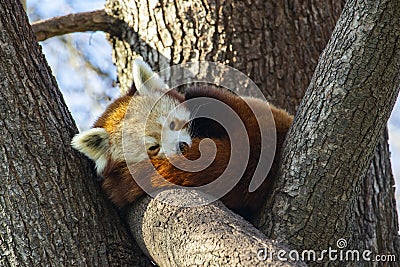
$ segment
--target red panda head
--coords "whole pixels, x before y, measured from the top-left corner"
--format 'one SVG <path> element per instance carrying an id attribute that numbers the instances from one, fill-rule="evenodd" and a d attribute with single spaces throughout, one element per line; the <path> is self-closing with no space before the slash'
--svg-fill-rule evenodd
<path id="1" fill-rule="evenodd" d="M 138 58 L 134 63 L 133 69 L 134 83 L 140 95 L 135 95 L 130 91 L 123 96 L 115 100 L 98 119 L 95 123 L 93 128 L 78 134 L 72 139 L 72 146 L 93 160 L 96 164 L 97 173 L 101 174 L 109 161 L 119 162 L 134 163 L 150 158 L 161 158 L 178 153 L 182 147 L 190 145 L 191 141 L 188 126 L 190 118 L 190 113 L 181 103 L 181 96 L 176 93 L 166 93 L 167 86 L 158 75 L 153 72 L 148 65 Z"/>

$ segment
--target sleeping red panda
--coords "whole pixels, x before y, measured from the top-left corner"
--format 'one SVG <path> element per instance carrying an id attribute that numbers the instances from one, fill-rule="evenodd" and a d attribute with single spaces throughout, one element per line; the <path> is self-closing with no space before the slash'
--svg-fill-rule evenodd
<path id="1" fill-rule="evenodd" d="M 133 96 L 134 88 L 112 103 L 96 122 L 93 128 L 74 137 L 71 145 L 96 162 L 97 171 L 103 178 L 102 187 L 114 204 L 121 207 L 133 202 L 144 194 L 142 187 L 152 190 L 167 188 L 173 184 L 190 187 L 199 187 L 215 181 L 222 190 L 229 189 L 229 192 L 220 199 L 227 207 L 251 221 L 260 210 L 267 196 L 276 175 L 282 145 L 293 118 L 285 111 L 270 105 L 274 123 L 266 123 L 267 131 L 276 132 L 276 147 L 267 146 L 275 155 L 270 171 L 262 175 L 266 178 L 256 191 L 249 192 L 250 183 L 258 164 L 261 152 L 261 134 L 259 122 L 269 118 L 257 116 L 258 111 L 265 111 L 268 107 L 267 102 L 254 98 L 242 98 L 232 93 L 209 85 L 188 89 L 184 95 L 171 90 L 157 101 L 156 109 L 150 111 L 160 93 L 159 89 L 166 89 L 165 85 L 143 61 L 135 61 L 134 83 L 141 96 Z M 246 142 L 234 142 L 242 138 L 243 132 L 228 133 L 226 129 L 211 119 L 203 118 L 191 119 L 191 115 L 205 110 L 212 113 L 218 113 L 218 108 L 207 104 L 210 99 L 216 100 L 232 109 L 243 124 L 247 134 L 249 154 L 243 153 L 246 149 Z M 187 160 L 194 162 L 216 147 L 215 159 L 205 169 L 198 171 L 189 171 L 175 166 L 187 166 Z M 128 142 L 132 156 L 124 157 L 122 149 L 122 134 L 123 120 L 126 127 L 139 130 L 131 130 L 132 142 Z M 232 188 L 224 188 L 225 184 L 218 179 L 226 170 L 227 177 L 237 177 L 241 180 Z M 215 145 L 204 146 L 202 141 L 209 137 Z M 124 119 L 130 100 L 133 111 Z M 146 112 L 152 112 L 153 116 L 146 121 L 148 125 L 144 125 Z M 160 135 L 162 131 L 167 137 L 167 143 L 161 142 Z M 140 147 L 141 140 L 146 144 L 147 154 Z M 153 82 L 144 86 L 144 81 L 153 76 Z M 275 144 L 275 135 L 265 141 Z M 166 122 L 166 114 L 172 112 L 172 116 Z M 234 121 L 234 117 L 227 116 L 226 121 Z M 201 101 L 190 104 L 192 99 Z M 149 160 L 154 167 L 149 169 Z M 134 163 L 133 169 L 127 167 Z M 184 106 L 178 104 L 183 102 L 187 104 Z M 149 99 L 148 103 L 142 99 Z M 230 127 L 237 127 L 234 123 Z M 140 180 L 140 187 L 136 182 Z M 240 145 L 232 146 L 236 143 Z"/>
<path id="2" fill-rule="evenodd" d="M 181 95 L 172 91 L 164 95 L 162 90 L 166 86 L 162 81 L 159 76 L 155 76 L 151 83 L 145 85 L 154 88 L 160 88 L 156 90 L 147 90 L 147 87 L 143 86 L 143 81 L 147 80 L 154 74 L 149 66 L 142 61 L 138 60 L 134 63 L 135 83 L 139 87 L 143 88 L 140 95 L 134 96 L 135 88 L 130 90 L 110 104 L 105 111 L 97 120 L 94 124 L 93 128 L 76 135 L 72 141 L 72 146 L 87 156 L 94 161 L 96 165 L 97 173 L 101 176 L 104 170 L 110 161 L 119 162 L 126 160 L 125 153 L 129 152 L 128 164 L 142 161 L 151 157 L 163 157 L 177 153 L 180 146 L 186 146 L 191 144 L 191 137 L 188 131 L 187 127 L 190 117 L 190 112 L 182 106 L 178 106 L 183 99 L 178 99 Z M 132 127 L 126 127 L 130 132 L 131 139 L 128 139 L 131 143 L 127 151 L 123 149 L 123 125 L 132 125 Z M 162 127 L 164 123 L 174 124 L 174 127 Z M 132 108 L 129 109 L 129 117 L 125 117 L 130 103 Z M 161 144 L 160 139 L 161 134 L 166 136 Z M 142 149 L 144 144 L 146 149 Z M 160 119 L 164 119 L 161 123 Z"/>

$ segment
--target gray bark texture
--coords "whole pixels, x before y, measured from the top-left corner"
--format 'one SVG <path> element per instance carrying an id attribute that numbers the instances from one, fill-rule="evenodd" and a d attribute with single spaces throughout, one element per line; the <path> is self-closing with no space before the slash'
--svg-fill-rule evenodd
<path id="1" fill-rule="evenodd" d="M 285 108 L 293 114 L 297 109 L 317 65 L 319 56 L 328 41 L 345 1 L 213 1 L 155 1 L 139 0 L 135 1 L 107 0 L 106 12 L 126 22 L 134 30 L 124 32 L 119 36 L 111 36 L 110 40 L 114 49 L 113 58 L 118 68 L 118 75 L 121 88 L 128 88 L 131 84 L 131 62 L 138 53 L 157 70 L 171 65 L 189 61 L 205 60 L 222 62 L 239 70 L 248 75 L 260 88 L 268 99 L 275 105 Z M 330 191 L 341 192 L 353 182 L 354 190 L 347 198 L 352 200 L 349 208 L 353 212 L 345 214 L 352 223 L 353 239 L 360 247 L 383 253 L 388 252 L 399 255 L 397 215 L 394 199 L 394 182 L 390 164 L 386 131 L 381 137 L 367 173 L 361 171 L 358 177 L 349 177 L 360 182 L 351 181 L 347 183 L 338 180 L 331 184 L 323 183 Z M 367 23 L 376 31 L 382 28 L 382 35 L 370 35 L 370 41 L 384 42 L 388 32 L 395 33 L 398 29 L 385 29 L 396 22 L 380 22 L 376 14 L 390 2 L 380 1 L 370 9 L 353 10 L 349 5 L 344 16 L 355 21 L 353 25 L 341 24 L 343 32 L 363 31 L 366 25 L 359 25 L 358 19 Z M 280 221 L 272 219 L 269 215 L 271 210 L 266 208 L 258 224 L 265 233 L 272 234 L 272 229 L 279 229 Z M 318 197 L 326 206 L 333 201 L 323 195 L 327 190 L 318 191 L 311 189 L 300 192 L 311 199 Z M 333 58 L 344 53 L 360 33 L 350 35 L 351 40 L 330 53 Z M 310 226 L 307 238 L 315 240 L 324 234 L 324 229 L 320 225 Z M 330 212 L 328 217 L 319 217 L 320 221 L 326 220 L 331 223 L 343 221 L 344 214 Z M 337 67 L 337 73 L 330 73 L 326 68 L 324 73 L 332 79 L 347 76 L 346 69 Z M 362 54 L 367 58 L 373 56 L 378 43 L 374 43 L 371 47 L 362 48 L 358 47 L 356 52 L 367 51 L 373 54 Z M 353 113 L 356 124 L 367 132 L 374 129 L 365 128 L 372 123 L 362 124 L 359 113 Z M 309 218 L 314 209 L 303 209 L 304 203 L 297 202 L 298 213 L 304 212 L 303 216 Z M 314 104 L 323 106 L 325 100 L 334 101 L 333 96 L 318 97 Z M 320 142 L 308 143 L 316 154 L 320 148 Z M 381 125 L 373 125 L 380 128 L 385 123 L 391 103 L 387 103 L 386 117 L 382 117 Z M 314 177 L 316 186 L 321 181 L 320 176 Z M 308 123 L 310 129 L 317 128 L 318 124 Z M 358 95 L 359 100 L 365 101 L 367 95 Z M 303 236 L 293 244 L 302 244 Z M 336 236 L 331 237 L 330 243 L 336 242 Z M 338 101 L 342 101 L 339 94 L 334 94 Z M 360 75 L 370 75 L 366 69 Z M 317 246 L 307 247 L 303 245 L 304 249 L 318 248 Z M 365 162 L 363 166 L 356 166 L 359 170 L 366 167 Z M 324 133 L 317 138 L 324 141 Z M 399 14 L 398 10 L 392 9 L 393 14 Z M 330 237 L 325 236 L 321 244 Z M 340 36 L 339 42 L 346 39 Z M 332 124 L 326 131 L 334 128 Z M 349 121 L 346 125 L 354 126 Z M 303 162 L 306 169 L 308 162 Z M 340 167 L 341 160 L 336 166 Z M 337 32 L 334 38 L 339 37 Z M 339 124 L 339 128 L 345 125 Z M 378 50 L 377 55 L 382 53 Z"/>
<path id="2" fill-rule="evenodd" d="M 354 237 L 354 244 L 358 244 L 358 248 L 371 250 L 376 254 L 395 254 L 399 260 L 400 240 L 398 233 L 399 226 L 398 225 L 396 203 L 394 196 L 395 194 L 394 178 L 392 172 L 390 161 L 387 160 L 390 156 L 387 140 L 388 140 L 387 129 L 385 129 L 384 133 L 381 137 L 366 175 L 361 178 L 360 191 L 358 195 L 358 200 L 355 204 L 353 217 L 355 218 L 353 231 L 357 232 Z"/>
<path id="3" fill-rule="evenodd" d="M 102 194 L 97 184 L 89 162 L 70 147 L 71 137 L 78 131 L 74 123 L 33 33 L 20 3 L 16 0 L 10 1 L 0 0 L 0 178 L 0 266 L 129 266 L 150 264 L 130 238 L 117 214 Z"/>
<path id="4" fill-rule="evenodd" d="M 268 207 L 272 210 L 262 228 L 267 235 L 290 244 L 297 248 L 311 248 L 320 250 L 336 246 L 336 241 L 341 238 L 347 239 L 350 249 L 359 249 L 360 232 L 354 231 L 354 227 L 357 223 L 354 206 L 359 195 L 362 179 L 366 174 L 371 158 L 388 119 L 398 93 L 400 82 L 399 76 L 400 64 L 399 36 L 400 32 L 400 2 L 387 0 L 373 2 L 352 0 L 347 3 L 328 44 L 321 57 L 310 85 L 305 95 L 289 134 L 282 158 L 281 175 L 276 185 L 275 192 Z M 381 254 L 389 252 L 384 250 L 397 246 L 397 228 L 391 219 L 389 225 L 391 234 L 384 233 L 391 239 L 387 247 L 371 247 Z M 385 178 L 378 182 L 388 185 L 393 181 L 386 182 L 387 178 Z M 368 183 L 364 183 L 364 189 L 368 190 Z M 386 201 L 392 202 L 391 198 Z"/>
<path id="5" fill-rule="evenodd" d="M 147 197 L 143 200 L 136 203 L 129 209 L 128 218 L 131 231 L 142 250 L 160 266 L 297 266 L 306 266 L 302 263 L 294 261 L 279 261 L 276 256 L 280 250 L 288 252 L 288 248 L 269 240 L 258 230 L 228 209 L 219 201 L 206 205 L 194 207 L 181 207 L 191 203 L 192 199 L 209 204 L 211 198 L 205 194 L 195 190 L 165 190 L 158 194 L 156 198 Z M 270 258 L 269 253 L 275 257 Z M 263 255 L 267 250 L 267 256 Z"/>

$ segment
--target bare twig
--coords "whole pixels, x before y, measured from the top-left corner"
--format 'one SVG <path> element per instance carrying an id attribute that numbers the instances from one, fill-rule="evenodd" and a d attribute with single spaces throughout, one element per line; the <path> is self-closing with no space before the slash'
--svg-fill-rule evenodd
<path id="1" fill-rule="evenodd" d="M 52 37 L 75 32 L 96 31 L 103 31 L 109 33 L 113 35 L 119 35 L 121 32 L 121 26 L 120 21 L 116 18 L 109 15 L 103 10 L 97 10 L 97 11 L 77 13 L 64 16 L 55 17 L 50 19 L 38 21 L 31 24 L 34 32 L 37 37 L 38 41 L 43 41 L 47 39 Z"/>

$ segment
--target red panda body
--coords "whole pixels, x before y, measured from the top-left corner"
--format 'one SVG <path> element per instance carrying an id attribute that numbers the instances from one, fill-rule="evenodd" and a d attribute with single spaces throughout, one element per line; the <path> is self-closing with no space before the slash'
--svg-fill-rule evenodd
<path id="1" fill-rule="evenodd" d="M 233 167 L 241 162 L 248 162 L 245 171 L 237 185 L 220 199 L 226 206 L 250 221 L 260 210 L 266 199 L 277 172 L 281 148 L 287 132 L 292 121 L 292 117 L 284 111 L 271 106 L 274 122 L 271 126 L 277 128 L 269 130 L 277 132 L 275 157 L 269 173 L 265 173 L 266 178 L 260 187 L 255 192 L 249 192 L 250 182 L 259 160 L 261 145 L 260 132 L 257 119 L 248 105 L 242 98 L 231 93 L 211 87 L 201 87 L 186 91 L 185 100 L 201 97 L 216 99 L 226 104 L 236 112 L 245 125 L 249 139 L 250 149 L 250 157 L 241 156 L 240 147 L 233 151 L 231 147 L 231 141 L 222 127 L 211 120 L 203 119 L 194 120 L 192 127 L 195 127 L 192 145 L 183 152 L 186 159 L 195 160 L 200 157 L 199 145 L 203 138 L 211 138 L 217 148 L 216 156 L 212 164 L 202 171 L 194 172 L 185 171 L 176 167 L 166 158 L 154 158 L 150 159 L 154 168 L 149 168 L 148 162 L 138 162 L 131 171 L 125 162 L 118 162 L 110 161 L 102 174 L 104 178 L 103 183 L 103 188 L 114 204 L 121 207 L 135 201 L 145 193 L 136 182 L 135 178 L 143 186 L 156 190 L 171 187 L 170 183 L 188 187 L 198 187 L 217 180 L 225 170 L 230 159 L 231 153 L 235 153 L 237 162 L 233 162 Z M 258 108 L 267 109 L 266 103 L 259 100 L 254 107 Z M 242 170 L 231 167 L 230 172 L 233 177 Z M 192 107 L 188 109 L 192 112 L 198 107 Z"/>
<path id="2" fill-rule="evenodd" d="M 72 146 L 96 162 L 96 169 L 103 178 L 102 187 L 113 203 L 120 207 L 133 203 L 146 192 L 169 188 L 173 185 L 189 187 L 198 187 L 213 183 L 215 187 L 227 193 L 221 197 L 222 202 L 229 208 L 251 221 L 260 210 L 266 200 L 277 173 L 281 150 L 285 137 L 293 119 L 286 111 L 274 107 L 259 99 L 238 96 L 230 92 L 208 85 L 187 90 L 184 95 L 171 91 L 164 94 L 152 115 L 147 117 L 150 127 L 145 127 L 146 121 L 145 112 L 160 94 L 160 88 L 166 88 L 160 78 L 143 62 L 139 61 L 134 67 L 135 87 L 112 103 L 95 123 L 94 128 L 75 136 L 72 141 Z M 254 192 L 248 191 L 255 172 L 259 165 L 272 163 L 271 168 L 261 173 L 263 181 Z M 130 131 L 128 146 L 131 152 L 137 152 L 134 157 L 126 157 L 123 141 L 123 129 L 126 125 Z M 216 154 L 207 167 L 198 171 L 191 171 L 194 164 L 202 164 L 205 155 L 212 154 L 212 149 Z M 219 102 L 234 112 L 224 112 L 212 100 Z M 266 153 L 270 153 L 274 159 L 269 163 L 261 158 Z M 208 113 L 215 119 L 227 122 L 227 128 L 206 116 Z M 132 114 L 127 111 L 132 104 L 137 109 Z M 165 145 L 160 138 L 163 133 L 168 137 Z M 150 81 L 150 89 L 143 85 L 146 80 Z M 231 178 L 238 182 L 228 187 Z M 135 88 L 140 92 L 140 96 L 134 96 Z M 167 118 L 166 113 L 173 113 L 172 118 Z M 220 178 L 224 173 L 228 180 Z M 144 152 L 136 151 L 142 149 L 145 142 Z M 166 125 L 168 129 L 164 129 L 161 124 Z M 238 131 L 241 126 L 245 131 Z M 260 121 L 264 125 L 260 129 Z M 263 112 L 270 109 L 271 113 Z M 206 193 L 214 194 L 212 190 Z M 190 115 L 194 118 L 190 122 Z M 206 141 L 211 140 L 213 145 Z M 184 106 L 178 104 L 183 102 Z M 181 144 L 185 145 L 183 150 Z"/>

